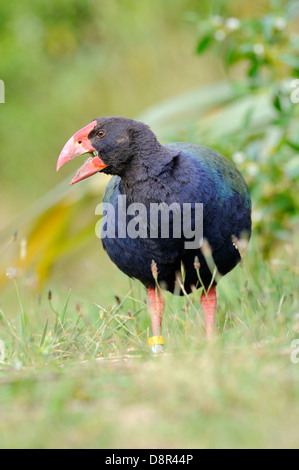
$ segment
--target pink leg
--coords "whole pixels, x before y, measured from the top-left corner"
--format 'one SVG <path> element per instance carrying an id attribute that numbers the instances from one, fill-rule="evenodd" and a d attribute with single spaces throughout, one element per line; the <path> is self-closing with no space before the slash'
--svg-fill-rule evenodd
<path id="1" fill-rule="evenodd" d="M 217 299 L 216 290 L 216 286 L 212 286 L 207 293 L 203 292 L 201 296 L 201 305 L 203 310 L 206 328 L 206 335 L 207 339 L 211 339 L 213 337 L 213 333 L 215 328 L 215 318 L 214 314 L 216 309 Z"/>
<path id="2" fill-rule="evenodd" d="M 149 339 L 149 343 L 152 348 L 152 352 L 159 352 L 162 348 L 161 344 L 164 344 L 164 340 L 161 334 L 162 317 L 164 308 L 164 303 L 163 299 L 158 290 L 154 288 L 148 288 L 148 309 L 150 314 L 152 327 L 153 336 Z"/>
<path id="3" fill-rule="evenodd" d="M 164 307 L 164 302 L 159 292 L 154 288 L 149 288 L 148 291 L 148 307 L 151 318 L 152 327 L 153 335 L 157 336 L 161 334 L 161 330 L 162 318 Z"/>

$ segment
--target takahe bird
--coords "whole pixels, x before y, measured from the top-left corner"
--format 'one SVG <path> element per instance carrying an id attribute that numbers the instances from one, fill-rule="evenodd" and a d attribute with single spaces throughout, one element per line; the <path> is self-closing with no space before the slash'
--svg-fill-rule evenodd
<path id="1" fill-rule="evenodd" d="M 89 157 L 72 179 L 73 184 L 98 172 L 114 175 L 107 185 L 103 200 L 115 210 L 106 212 L 105 222 L 102 227 L 102 244 L 112 261 L 127 275 L 140 280 L 148 290 L 148 306 L 151 318 L 153 336 L 148 341 L 154 351 L 160 351 L 164 342 L 161 332 L 162 315 L 164 306 L 159 285 L 172 292 L 190 293 L 192 289 L 202 287 L 201 304 L 204 314 L 207 337 L 211 337 L 215 328 L 216 290 L 217 280 L 235 267 L 240 260 L 240 253 L 236 242 L 244 233 L 249 240 L 251 232 L 251 201 L 247 185 L 241 174 L 230 161 L 219 154 L 205 147 L 186 143 L 173 143 L 162 146 L 148 126 L 140 122 L 121 117 L 97 118 L 73 135 L 63 148 L 57 163 L 57 170 L 67 162 L 80 155 L 90 153 Z M 185 231 L 178 236 L 174 231 L 182 227 L 183 221 L 175 225 L 175 212 L 183 213 L 183 206 L 190 209 L 190 228 L 195 235 L 196 209 L 197 204 L 202 203 L 203 211 L 202 233 L 208 255 L 204 255 L 198 241 L 189 248 L 186 243 Z M 151 219 L 149 213 L 155 202 L 160 209 L 175 203 L 174 211 L 169 210 L 169 236 L 161 234 L 162 215 L 160 211 L 156 226 L 150 227 Z M 146 217 L 133 220 L 136 215 L 135 208 L 140 211 L 140 203 L 148 210 Z M 136 230 L 129 237 L 129 225 L 132 221 Z M 110 222 L 112 230 L 106 229 Z M 212 258 L 212 265 L 207 261 Z"/>

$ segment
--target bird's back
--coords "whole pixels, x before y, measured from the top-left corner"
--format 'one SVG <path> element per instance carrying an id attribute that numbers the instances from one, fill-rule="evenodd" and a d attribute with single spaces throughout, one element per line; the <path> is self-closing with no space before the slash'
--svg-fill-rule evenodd
<path id="1" fill-rule="evenodd" d="M 251 210 L 251 201 L 249 191 L 246 183 L 242 175 L 231 161 L 218 153 L 210 149 L 203 146 L 179 142 L 167 144 L 165 147 L 171 149 L 179 151 L 188 158 L 192 157 L 197 160 L 197 166 L 201 167 L 202 172 L 210 176 L 209 181 L 211 185 L 207 187 L 204 184 L 204 190 L 209 193 L 213 193 L 217 196 L 220 203 L 235 193 L 240 194 L 244 202 L 245 207 Z M 203 186 L 203 181 L 201 180 L 195 183 L 199 186 Z"/>

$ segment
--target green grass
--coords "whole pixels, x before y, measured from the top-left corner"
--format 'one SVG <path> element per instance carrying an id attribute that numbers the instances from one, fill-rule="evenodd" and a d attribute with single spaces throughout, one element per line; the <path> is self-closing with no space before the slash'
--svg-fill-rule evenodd
<path id="1" fill-rule="evenodd" d="M 0 448 L 241 448 L 296 448 L 299 444 L 298 416 L 299 408 L 299 365 L 291 361 L 291 342 L 299 336 L 298 311 L 298 280 L 295 264 L 295 249 L 288 245 L 289 257 L 282 255 L 266 264 L 252 248 L 242 267 L 238 267 L 220 282 L 217 321 L 219 332 L 212 342 L 206 342 L 199 303 L 200 291 L 182 299 L 166 294 L 167 305 L 163 326 L 166 343 L 165 353 L 158 356 L 150 355 L 145 340 L 150 333 L 143 288 L 136 282 L 132 283 L 127 294 L 116 299 L 114 304 L 106 308 L 91 304 L 89 299 L 79 304 L 74 291 L 61 298 L 45 299 L 39 303 L 25 296 L 21 279 L 11 280 L 19 298 L 19 314 L 8 319 L 2 307 L 0 333 L 1 344 L 0 397 Z"/>
<path id="2" fill-rule="evenodd" d="M 34 0 L 27 5 L 7 1 L 0 9 L 1 68 L 6 88 L 6 103 L 1 105 L 1 226 L 0 243 L 0 448 L 158 448 L 299 447 L 299 365 L 291 362 L 292 340 L 299 338 L 298 248 L 290 241 L 298 225 L 298 105 L 291 105 L 285 84 L 299 73 L 295 2 L 250 3 L 197 1 L 111 2 L 75 1 L 71 17 L 68 2 Z M 151 330 L 142 285 L 128 282 L 100 250 L 94 232 L 94 206 L 99 203 L 104 185 L 101 181 L 79 186 L 72 194 L 63 180 L 74 166 L 55 174 L 56 159 L 67 138 L 98 114 L 136 116 L 151 126 L 161 142 L 188 141 L 208 146 L 231 158 L 244 160 L 237 164 L 249 185 L 253 203 L 254 236 L 246 263 L 219 282 L 217 317 L 218 334 L 212 342 L 206 342 L 200 307 L 200 292 L 180 299 L 167 294 L 163 328 L 166 345 L 164 355 L 150 355 L 146 342 Z M 5 284 L 5 268 L 19 265 L 20 273 Z M 27 239 L 28 253 L 21 258 L 15 227 L 21 240 Z M 243 24 L 238 30 L 227 28 L 226 19 L 238 17 Z M 46 286 L 39 297 L 33 287 L 41 279 Z M 199 58 L 194 52 L 199 53 L 214 45 L 216 52 Z M 264 46 L 265 58 L 254 52 L 257 44 Z M 226 40 L 218 42 L 216 33 L 225 29 Z M 286 29 L 276 27 L 285 18 L 288 24 Z M 230 76 L 235 86 L 225 81 Z M 272 256 L 266 263 L 262 257 Z M 47 299 L 48 287 L 53 291 Z M 43 195 L 36 203 L 28 204 Z"/>

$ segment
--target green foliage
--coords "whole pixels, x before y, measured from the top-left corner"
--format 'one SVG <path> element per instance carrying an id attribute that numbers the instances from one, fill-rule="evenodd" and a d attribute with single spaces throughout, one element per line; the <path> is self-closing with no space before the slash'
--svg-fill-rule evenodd
<path id="1" fill-rule="evenodd" d="M 12 195 L 21 206 L 33 194 L 45 194 L 1 231 L 1 281 L 0 318 L 0 442 L 2 448 L 159 448 L 298 447 L 298 364 L 291 362 L 292 342 L 298 335 L 298 193 L 299 161 L 298 103 L 292 103 L 290 81 L 298 76 L 298 1 L 263 3 L 262 14 L 248 14 L 249 9 L 262 11 L 258 1 L 249 4 L 229 2 L 200 2 L 200 11 L 186 14 L 198 7 L 199 1 L 80 1 L 34 0 L 28 3 L 5 2 L 0 7 L 1 73 L 6 85 L 7 102 L 1 109 L 1 183 L 6 205 Z M 209 345 L 206 341 L 198 293 L 180 298 L 167 294 L 163 328 L 167 354 L 153 358 L 146 344 L 150 326 L 143 288 L 138 282 L 131 283 L 128 294 L 128 282 L 100 250 L 94 231 L 94 209 L 99 202 L 106 182 L 101 175 L 70 189 L 65 180 L 46 193 L 58 179 L 54 169 L 56 158 L 66 138 L 98 113 L 133 115 L 149 124 L 163 143 L 179 140 L 197 143 L 217 150 L 234 161 L 249 183 L 253 202 L 254 231 L 246 260 L 220 282 L 216 320 L 219 333 Z M 175 83 L 186 89 L 197 83 L 198 88 L 162 102 L 162 97 L 174 95 Z M 191 57 L 185 52 L 197 42 L 195 28 L 200 31 L 195 56 Z M 221 60 L 228 80 L 217 80 L 221 69 L 215 57 Z M 186 30 L 178 29 L 179 17 L 184 17 Z M 140 110 L 154 101 L 159 103 L 140 114 Z M 199 86 L 204 74 L 211 85 Z M 240 8 L 240 18 L 231 17 Z M 22 175 L 15 185 L 15 174 Z"/>
<path id="2" fill-rule="evenodd" d="M 287 74 L 291 75 L 299 73 L 299 63 L 297 55 L 299 48 L 298 38 L 288 27 L 290 22 L 298 16 L 298 2 L 273 1 L 269 13 L 258 17 L 246 18 L 241 19 L 233 17 L 225 18 L 219 15 L 198 22 L 198 29 L 203 33 L 196 48 L 199 55 L 211 46 L 220 56 L 228 70 L 234 65 L 240 62 L 246 62 L 246 74 L 251 80 L 251 85 L 260 87 L 263 80 L 275 80 L 283 77 Z"/>
<path id="3" fill-rule="evenodd" d="M 213 49 L 221 58 L 226 69 L 232 78 L 236 73 L 236 64 L 245 64 L 245 82 L 231 78 L 237 91 L 240 86 L 244 87 L 253 104 L 247 108 L 246 113 L 239 113 L 240 125 L 236 132 L 229 133 L 217 140 L 216 145 L 224 154 L 230 155 L 247 179 L 253 199 L 254 235 L 259 234 L 259 247 L 266 256 L 277 242 L 290 240 L 298 222 L 299 193 L 298 193 L 299 105 L 291 100 L 295 83 L 294 79 L 299 76 L 299 38 L 296 32 L 296 20 L 299 14 L 298 2 L 291 1 L 287 2 L 273 1 L 272 7 L 268 13 L 260 17 L 239 19 L 232 17 L 213 16 L 208 19 L 198 20 L 197 26 L 202 33 L 197 46 L 197 53 L 201 54 L 209 48 Z M 267 115 L 256 121 L 256 102 L 266 97 L 263 112 L 268 111 Z"/>
<path id="4" fill-rule="evenodd" d="M 290 262 L 266 264 L 253 249 L 243 263 L 220 283 L 217 322 L 219 333 L 211 343 L 206 343 L 202 315 L 199 306 L 199 293 L 181 298 L 167 294 L 166 310 L 163 325 L 166 347 L 165 354 L 154 356 L 150 354 L 146 342 L 150 320 L 136 282 L 127 296 L 119 296 L 110 308 L 90 304 L 86 299 L 80 304 L 74 292 L 58 299 L 54 292 L 38 303 L 24 299 L 20 290 L 19 316 L 9 320 L 0 309 L 0 410 L 1 414 L 0 439 L 2 448 L 169 448 L 237 448 L 298 448 L 298 364 L 291 361 L 291 355 L 295 350 L 292 342 L 298 334 L 298 299 L 294 295 L 298 283 L 291 261 L 296 252 L 291 253 Z"/>
<path id="5" fill-rule="evenodd" d="M 197 0 L 165 0 L 162 6 L 160 0 L 138 2 L 134 0 L 64 0 L 60 2 L 56 0 L 32 0 L 28 2 L 0 2 L 0 45 L 1 67 L 0 79 L 5 82 L 6 102 L 0 106 L 0 133 L 1 147 L 0 158 L 1 203 L 2 213 L 10 210 L 15 213 L 19 212 L 63 179 L 55 171 L 56 160 L 66 137 L 99 115 L 123 115 L 132 117 L 154 101 L 158 101 L 166 94 L 170 95 L 185 86 L 193 86 L 198 80 L 188 72 L 183 84 L 180 77 L 175 73 L 178 63 L 193 72 L 194 57 L 190 54 L 186 61 L 183 56 L 184 51 L 192 48 L 192 32 L 181 24 L 179 30 L 176 23 L 186 8 L 196 8 Z M 178 42 L 172 57 L 168 57 L 173 40 Z"/>
<path id="6" fill-rule="evenodd" d="M 0 321 L 1 335 L 6 351 L 2 356 L 2 367 L 21 367 L 47 363 L 62 364 L 69 360 L 74 361 L 97 357 L 106 357 L 125 354 L 142 355 L 149 354 L 146 340 L 150 335 L 150 321 L 147 309 L 145 292 L 141 291 L 139 282 L 135 281 L 126 295 L 116 295 L 113 304 L 107 307 L 81 298 L 71 291 L 59 302 L 57 294 L 49 290 L 47 298 L 23 299 L 25 288 L 23 275 L 18 277 L 16 271 L 10 270 L 7 275 L 14 286 L 18 303 L 16 309 L 20 312 L 12 321 L 0 307 Z M 298 270 L 292 263 L 298 248 L 293 244 L 290 254 L 286 249 L 283 259 L 276 259 L 271 262 L 262 261 L 258 250 L 251 249 L 240 265 L 230 275 L 223 278 L 218 286 L 219 302 L 217 310 L 217 325 L 222 344 L 233 342 L 250 345 L 264 340 L 277 342 L 282 345 L 294 339 L 299 327 L 296 313 L 298 308 L 298 296 L 294 295 L 297 289 Z M 200 290 L 189 296 L 178 297 L 164 292 L 166 308 L 163 318 L 163 326 L 167 351 L 172 352 L 183 349 L 192 351 L 205 343 L 205 331 L 200 306 Z"/>

